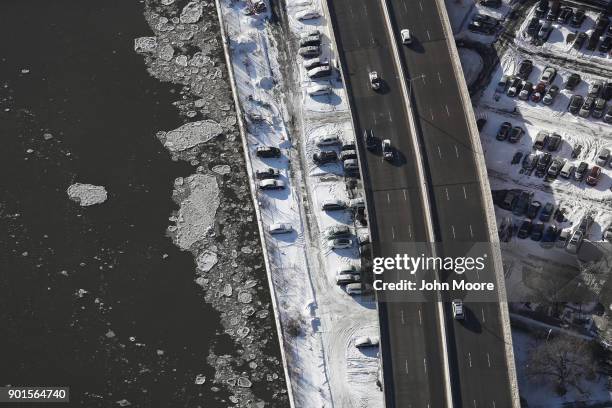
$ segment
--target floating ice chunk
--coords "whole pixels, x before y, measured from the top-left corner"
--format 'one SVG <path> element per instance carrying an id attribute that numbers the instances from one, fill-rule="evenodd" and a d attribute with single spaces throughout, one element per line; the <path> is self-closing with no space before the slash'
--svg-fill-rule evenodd
<path id="1" fill-rule="evenodd" d="M 203 7 L 201 3 L 194 1 L 189 2 L 183 9 L 180 16 L 180 22 L 187 24 L 192 24 L 198 22 L 202 16 L 203 12 Z"/>
<path id="2" fill-rule="evenodd" d="M 89 206 L 104 203 L 107 199 L 107 192 L 103 186 L 97 186 L 89 184 L 75 183 L 68 187 L 67 192 L 70 199 L 78 203 L 82 206 Z"/>
<path id="3" fill-rule="evenodd" d="M 151 53 L 155 51 L 157 47 L 157 37 L 139 37 L 134 40 L 134 50 L 139 53 Z"/>
<path id="4" fill-rule="evenodd" d="M 231 167 L 228 165 L 217 165 L 212 168 L 213 171 L 218 174 L 223 175 L 229 174 L 231 171 Z"/>
<path id="5" fill-rule="evenodd" d="M 204 251 L 198 256 L 197 261 L 197 268 L 203 272 L 207 272 L 211 270 L 216 264 L 218 260 L 216 253 L 207 251 Z"/>
<path id="6" fill-rule="evenodd" d="M 167 61 L 173 60 L 172 59 L 174 55 L 174 49 L 171 45 L 167 44 L 160 48 L 158 55 L 160 59 Z"/>
<path id="7" fill-rule="evenodd" d="M 206 142 L 221 134 L 222 132 L 222 128 L 216 121 L 209 120 L 188 123 L 174 130 L 165 133 L 161 132 L 158 135 L 165 147 L 172 152 L 180 152 Z"/>

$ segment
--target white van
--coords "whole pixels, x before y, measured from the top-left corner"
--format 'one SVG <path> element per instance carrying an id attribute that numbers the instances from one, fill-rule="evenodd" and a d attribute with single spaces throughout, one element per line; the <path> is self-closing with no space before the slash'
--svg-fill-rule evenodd
<path id="1" fill-rule="evenodd" d="M 560 176 L 562 176 L 564 178 L 569 179 L 571 176 L 575 168 L 575 166 L 569 161 L 565 163 L 560 172 Z"/>
<path id="2" fill-rule="evenodd" d="M 332 91 L 332 89 L 331 85 L 327 84 L 317 84 L 307 88 L 306 92 L 307 90 L 308 95 L 313 96 L 329 95 Z"/>
<path id="3" fill-rule="evenodd" d="M 561 232 L 555 245 L 555 246 L 559 248 L 563 248 L 566 246 L 572 231 L 571 230 L 570 228 L 566 228 L 561 231 Z"/>
<path id="4" fill-rule="evenodd" d="M 400 33 L 401 35 L 402 42 L 406 45 L 411 44 L 412 40 L 410 31 L 408 30 L 410 29 L 402 29 Z"/>
<path id="5" fill-rule="evenodd" d="M 320 13 L 318 11 L 314 10 L 303 10 L 295 14 L 296 19 L 300 21 L 308 20 L 318 18 L 320 17 Z"/>

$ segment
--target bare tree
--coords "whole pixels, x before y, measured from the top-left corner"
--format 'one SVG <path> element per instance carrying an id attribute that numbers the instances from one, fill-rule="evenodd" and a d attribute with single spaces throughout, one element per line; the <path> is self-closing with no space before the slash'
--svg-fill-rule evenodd
<path id="1" fill-rule="evenodd" d="M 540 381 L 547 380 L 552 381 L 558 394 L 563 396 L 570 388 L 574 388 L 582 394 L 587 394 L 583 384 L 583 380 L 594 379 L 596 362 L 591 345 L 587 342 L 574 337 L 565 335 L 548 339 L 536 345 L 529 355 L 526 370 L 528 377 L 534 381 Z"/>

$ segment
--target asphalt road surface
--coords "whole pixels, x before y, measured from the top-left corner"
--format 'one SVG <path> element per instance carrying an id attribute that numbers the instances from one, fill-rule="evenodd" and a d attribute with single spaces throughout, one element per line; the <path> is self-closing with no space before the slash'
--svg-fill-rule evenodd
<path id="1" fill-rule="evenodd" d="M 400 52 L 406 75 L 410 78 L 422 78 L 412 81 L 412 100 L 425 153 L 426 170 L 431 188 L 432 208 L 437 238 L 441 243 L 438 256 L 462 256 L 456 242 L 470 243 L 489 242 L 484 199 L 480 189 L 474 154 L 472 150 L 467 122 L 460 95 L 459 86 L 452 67 L 451 54 L 444 36 L 441 17 L 433 0 L 389 0 L 393 30 L 399 43 L 399 31 L 404 28 L 410 29 L 414 42 L 409 46 L 400 45 Z M 512 407 L 499 304 L 496 302 L 470 302 L 469 297 L 465 300 L 466 314 L 465 321 L 454 320 L 448 302 L 446 308 L 450 366 L 453 385 L 455 406 L 468 407 Z M 495 282 L 494 270 L 485 270 L 478 279 Z M 462 297 L 460 293 L 450 297 Z"/>
<path id="2" fill-rule="evenodd" d="M 390 41 L 385 26 L 380 2 L 376 0 L 332 0 L 329 5 L 351 101 L 362 162 L 367 175 L 365 183 L 372 218 L 371 225 L 374 256 L 393 256 L 398 252 L 394 244 L 404 242 L 426 242 L 427 240 L 412 144 L 410 138 L 408 117 L 403 102 L 398 74 L 393 63 Z M 387 405 L 405 408 L 444 407 L 445 393 L 438 316 L 435 303 L 429 302 L 380 302 L 379 307 L 381 324 L 384 376 Z M 389 139 L 398 152 L 393 163 L 385 162 L 379 152 L 366 151 L 362 135 L 366 129 L 372 129 L 378 140 Z M 367 73 L 375 69 L 384 80 L 383 88 L 377 93 L 371 89 Z"/>

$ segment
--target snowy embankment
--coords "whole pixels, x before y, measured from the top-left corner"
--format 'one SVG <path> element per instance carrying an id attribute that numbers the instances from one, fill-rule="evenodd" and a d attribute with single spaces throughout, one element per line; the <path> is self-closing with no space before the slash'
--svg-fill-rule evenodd
<path id="1" fill-rule="evenodd" d="M 382 406 L 382 393 L 376 388 L 377 357 L 371 353 L 363 353 L 354 347 L 354 336 L 366 334 L 371 335 L 378 333 L 375 305 L 371 302 L 360 303 L 335 285 L 335 271 L 340 265 L 358 262 L 357 249 L 330 251 L 320 237 L 320 232 L 328 226 L 338 224 L 352 225 L 352 220 L 342 211 L 332 217 L 319 210 L 321 200 L 331 197 L 348 198 L 339 167 L 335 166 L 334 176 L 301 160 L 310 157 L 313 150 L 311 129 L 318 128 L 319 133 L 326 134 L 340 113 L 342 119 L 335 128 L 347 142 L 352 136 L 348 110 L 341 82 L 333 81 L 333 103 L 325 99 L 311 99 L 306 95 L 295 105 L 289 106 L 281 89 L 305 86 L 310 82 L 305 80 L 297 84 L 288 83 L 279 64 L 284 48 L 275 41 L 273 29 L 267 22 L 268 13 L 246 15 L 243 3 L 221 0 L 220 5 L 228 42 L 238 99 L 244 114 L 247 145 L 252 173 L 272 167 L 280 172 L 280 178 L 287 186 L 286 190 L 258 191 L 257 195 L 277 310 L 282 329 L 286 363 L 295 406 L 302 407 L 338 406 L 365 407 Z M 306 26 L 292 18 L 304 6 L 288 0 L 287 5 L 291 29 L 296 34 L 301 30 L 318 28 L 323 34 L 328 53 L 329 35 L 323 19 L 310 20 Z M 273 146 L 282 149 L 281 158 L 261 158 L 256 156 L 256 149 L 261 146 Z M 289 130 L 287 113 L 291 108 L 304 113 L 300 127 L 293 132 Z M 272 236 L 266 231 L 271 223 L 291 224 L 293 233 Z M 315 8 L 321 12 L 320 3 L 313 2 Z M 303 146 L 305 151 L 300 152 L 295 145 Z"/>

